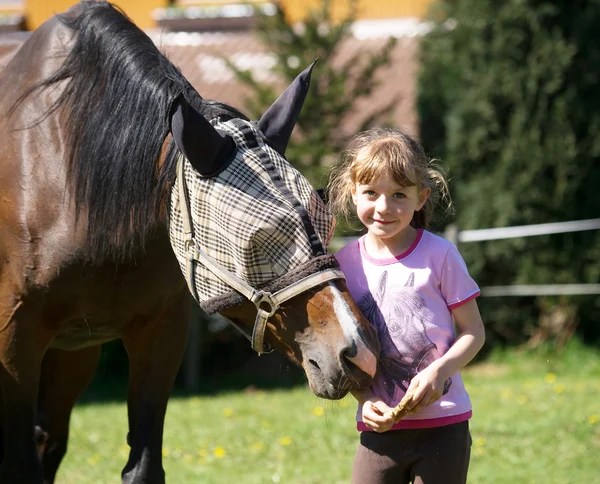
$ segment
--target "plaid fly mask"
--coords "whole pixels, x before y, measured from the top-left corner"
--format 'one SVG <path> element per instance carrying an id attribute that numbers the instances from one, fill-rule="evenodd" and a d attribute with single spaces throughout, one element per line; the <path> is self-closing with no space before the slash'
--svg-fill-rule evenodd
<path id="1" fill-rule="evenodd" d="M 289 138 L 274 136 L 275 142 L 268 135 L 269 129 L 276 128 L 276 135 L 294 128 L 272 121 L 268 127 L 262 118 L 256 125 L 240 118 L 212 124 L 200 119 L 213 129 L 211 141 L 223 145 L 214 151 L 217 158 L 225 158 L 225 162 L 210 166 L 210 177 L 200 172 L 194 164 L 194 147 L 184 147 L 185 128 L 180 127 L 185 121 L 173 120 L 173 135 L 180 149 L 177 179 L 170 197 L 169 229 L 171 244 L 191 292 L 202 308 L 210 314 L 241 303 L 246 299 L 253 301 L 258 311 L 252 336 L 239 328 L 251 341 L 253 348 L 260 353 L 264 351 L 263 339 L 267 320 L 283 302 L 323 282 L 344 277 L 334 257 L 326 251 L 335 226 L 334 217 L 305 177 L 282 156 Z M 298 87 L 292 84 L 281 97 L 288 95 L 286 106 L 294 105 L 289 100 L 291 90 L 292 101 L 298 98 Z M 306 92 L 299 95 L 302 102 Z M 310 75 L 310 68 L 302 74 Z M 308 88 L 306 82 L 299 87 Z"/>

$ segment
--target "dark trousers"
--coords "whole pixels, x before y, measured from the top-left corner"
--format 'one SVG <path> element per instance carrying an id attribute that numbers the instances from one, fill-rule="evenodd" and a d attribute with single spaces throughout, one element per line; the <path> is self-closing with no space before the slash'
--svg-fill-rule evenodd
<path id="1" fill-rule="evenodd" d="M 428 429 L 409 429 L 395 430 L 382 433 L 370 432 L 362 432 L 353 467 L 352 484 L 465 484 L 470 458 L 471 439 L 468 421 L 456 424 Z"/>

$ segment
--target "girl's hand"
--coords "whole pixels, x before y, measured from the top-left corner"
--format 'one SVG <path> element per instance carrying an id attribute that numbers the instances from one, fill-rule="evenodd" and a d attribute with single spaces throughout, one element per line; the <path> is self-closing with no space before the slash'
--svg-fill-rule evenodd
<path id="1" fill-rule="evenodd" d="M 448 377 L 440 372 L 438 367 L 434 363 L 423 370 L 413 378 L 406 393 L 412 395 L 407 404 L 407 408 L 412 412 L 423 408 L 435 402 L 441 398 L 443 394 L 444 383 Z"/>
<path id="2" fill-rule="evenodd" d="M 372 430 L 379 433 L 388 431 L 393 426 L 394 422 L 390 415 L 391 408 L 382 401 L 374 398 L 368 398 L 362 405 L 362 414 L 363 422 Z"/>

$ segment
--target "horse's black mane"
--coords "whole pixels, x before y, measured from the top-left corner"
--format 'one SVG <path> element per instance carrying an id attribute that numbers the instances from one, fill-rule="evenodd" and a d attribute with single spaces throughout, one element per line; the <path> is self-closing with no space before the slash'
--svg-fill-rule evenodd
<path id="1" fill-rule="evenodd" d="M 208 119 L 245 117 L 242 113 L 223 104 L 203 99 L 176 68 L 157 48 L 149 37 L 132 23 L 124 14 L 107 2 L 81 2 L 78 16 L 63 15 L 58 18 L 77 34 L 74 44 L 61 68 L 34 88 L 43 88 L 68 79 L 66 86 L 52 110 L 64 107 L 67 132 L 69 178 L 78 208 L 78 219 L 83 214 L 87 215 L 88 237 L 83 256 L 87 261 L 98 262 L 108 257 L 123 260 L 130 259 L 142 247 L 147 237 L 156 229 L 175 175 L 176 151 L 174 143 L 170 144 L 164 163 L 159 168 L 157 163 L 164 141 L 170 130 L 170 116 L 174 101 L 181 96 Z"/>

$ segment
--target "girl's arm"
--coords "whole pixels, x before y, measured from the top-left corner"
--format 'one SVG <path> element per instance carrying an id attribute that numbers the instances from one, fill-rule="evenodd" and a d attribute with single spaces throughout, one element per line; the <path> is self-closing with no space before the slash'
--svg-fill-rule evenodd
<path id="1" fill-rule="evenodd" d="M 485 341 L 485 331 L 479 310 L 475 299 L 451 310 L 458 330 L 458 336 L 454 343 L 444 355 L 435 361 L 413 378 L 407 392 L 415 391 L 407 407 L 412 410 L 417 410 L 433 403 L 442 397 L 444 383 L 449 377 L 465 366 L 472 360 L 482 347 Z"/>

